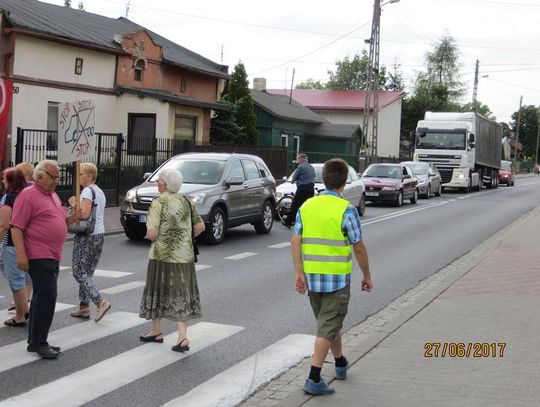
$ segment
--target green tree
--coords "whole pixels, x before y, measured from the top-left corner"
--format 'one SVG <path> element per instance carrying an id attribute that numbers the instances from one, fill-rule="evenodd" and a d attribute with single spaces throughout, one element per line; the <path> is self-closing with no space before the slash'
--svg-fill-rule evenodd
<path id="1" fill-rule="evenodd" d="M 256 144 L 258 137 L 258 131 L 256 127 L 256 118 L 253 101 L 248 87 L 249 83 L 244 64 L 240 61 L 234 68 L 229 82 L 227 92 L 223 99 L 232 105 L 233 119 L 237 126 L 241 129 L 241 133 L 232 139 L 223 141 L 228 141 L 243 144 Z M 221 131 L 222 136 L 227 135 L 227 137 L 233 136 L 230 131 Z M 230 118 L 224 122 L 230 122 Z"/>
<path id="2" fill-rule="evenodd" d="M 314 81 L 311 77 L 310 79 L 295 86 L 296 89 L 324 89 L 326 88 L 325 84 L 323 84 L 319 81 Z"/>
<path id="3" fill-rule="evenodd" d="M 493 113 L 487 105 L 483 105 L 481 102 L 477 101 L 476 104 L 476 111 L 484 116 L 493 120 L 497 120 Z M 462 106 L 462 111 L 465 112 L 473 111 L 473 102 L 469 102 L 463 105 Z"/>
<path id="4" fill-rule="evenodd" d="M 84 8 L 84 4 L 82 0 L 80 0 L 78 4 L 78 9 L 81 10 L 85 10 Z"/>
<path id="5" fill-rule="evenodd" d="M 519 141 L 523 146 L 522 155 L 524 158 L 533 159 L 535 158 L 539 124 L 538 120 L 539 116 L 539 109 L 533 105 L 521 106 L 521 114 L 519 128 Z M 513 113 L 510 125 L 514 134 L 516 134 L 519 111 Z"/>
<path id="6" fill-rule="evenodd" d="M 243 139 L 244 135 L 243 129 L 236 124 L 234 104 L 226 101 L 221 101 L 227 106 L 228 110 L 220 110 L 211 118 L 210 127 L 210 141 L 213 143 L 238 143 Z"/>
<path id="7" fill-rule="evenodd" d="M 351 60 L 348 56 L 341 60 L 336 60 L 336 71 L 327 71 L 329 76 L 329 80 L 326 84 L 326 88 L 330 89 L 345 90 L 359 90 L 367 88 L 367 68 L 369 64 L 369 58 L 366 50 L 363 50 L 361 55 L 356 54 Z M 386 66 L 381 66 L 379 70 L 379 89 L 381 90 L 385 89 L 386 81 Z"/>
<path id="8" fill-rule="evenodd" d="M 403 91 L 405 88 L 404 80 L 403 79 L 403 75 L 401 71 L 401 64 L 397 63 L 397 58 L 392 66 L 392 71 L 388 73 L 388 83 L 384 86 L 385 90 L 394 91 Z"/>
<path id="9" fill-rule="evenodd" d="M 71 8 L 71 0 L 65 0 L 64 3 L 65 7 L 70 8 Z"/>

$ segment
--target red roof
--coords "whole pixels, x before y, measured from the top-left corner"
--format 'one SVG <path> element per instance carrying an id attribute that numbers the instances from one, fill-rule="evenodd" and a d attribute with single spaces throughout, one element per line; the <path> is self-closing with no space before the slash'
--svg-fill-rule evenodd
<path id="1" fill-rule="evenodd" d="M 310 109 L 317 110 L 364 110 L 366 91 L 362 90 L 329 90 L 307 89 L 292 89 L 292 98 L 299 103 Z M 384 107 L 396 101 L 405 97 L 405 92 L 391 91 L 378 91 L 379 108 Z M 291 91 L 284 89 L 267 89 L 266 93 L 277 95 L 285 95 L 289 96 Z M 371 109 L 373 106 L 373 100 L 371 100 Z"/>

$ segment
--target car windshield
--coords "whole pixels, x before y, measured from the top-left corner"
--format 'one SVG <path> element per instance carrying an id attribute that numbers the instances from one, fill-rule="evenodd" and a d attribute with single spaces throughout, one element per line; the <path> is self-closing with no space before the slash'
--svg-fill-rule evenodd
<path id="1" fill-rule="evenodd" d="M 511 162 L 507 161 L 501 161 L 501 169 L 507 171 L 511 171 Z"/>
<path id="2" fill-rule="evenodd" d="M 322 170 L 322 166 L 318 165 L 313 165 L 313 167 L 315 171 L 315 178 L 314 182 L 317 183 L 323 183 Z M 288 181 L 291 182 L 292 178 L 294 175 L 296 171 L 296 170 L 289 176 Z"/>
<path id="3" fill-rule="evenodd" d="M 426 175 L 428 171 L 428 165 L 426 164 L 407 164 L 412 171 L 413 171 L 414 175 Z"/>
<path id="4" fill-rule="evenodd" d="M 465 133 L 455 133 L 433 132 L 427 132 L 419 134 L 416 140 L 416 148 L 421 149 L 434 149 L 465 150 Z"/>
<path id="5" fill-rule="evenodd" d="M 197 184 L 210 185 L 217 184 L 221 178 L 225 165 L 225 161 L 209 160 L 170 160 L 155 173 L 152 176 L 149 180 L 149 182 L 157 182 L 160 171 L 166 168 L 173 168 L 179 171 L 183 175 L 183 184 Z"/>
<path id="6" fill-rule="evenodd" d="M 384 165 L 374 165 L 368 167 L 364 173 L 362 177 L 366 177 L 387 178 L 400 179 L 402 172 L 401 167 L 396 166 Z"/>

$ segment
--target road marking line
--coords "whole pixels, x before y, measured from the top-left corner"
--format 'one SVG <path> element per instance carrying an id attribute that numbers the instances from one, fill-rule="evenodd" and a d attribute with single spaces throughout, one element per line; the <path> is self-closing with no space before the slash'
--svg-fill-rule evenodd
<path id="1" fill-rule="evenodd" d="M 195 266 L 196 271 L 199 271 L 213 267 L 209 265 L 203 265 L 201 264 L 199 265 L 200 264 L 196 265 Z"/>
<path id="2" fill-rule="evenodd" d="M 177 342 L 178 332 L 167 335 L 164 344 L 149 343 L 127 351 L 84 369 L 41 386 L 22 394 L 0 402 L 0 406 L 46 406 L 61 405 L 62 407 L 79 406 L 86 403 L 149 374 L 176 362 L 243 330 L 243 327 L 203 322 L 199 322 L 189 328 L 189 335 L 191 342 L 189 353 L 184 354 L 171 351 L 170 347 Z"/>
<path id="3" fill-rule="evenodd" d="M 225 257 L 225 259 L 232 260 L 239 260 L 257 255 L 259 253 L 249 252 L 244 252 L 231 256 Z"/>
<path id="4" fill-rule="evenodd" d="M 271 248 L 279 249 L 283 248 L 288 247 L 292 244 L 289 242 L 285 242 L 277 244 L 269 246 L 267 247 Z"/>
<path id="5" fill-rule="evenodd" d="M 55 312 L 59 312 L 67 309 L 75 307 L 75 305 L 62 303 L 56 303 L 55 310 Z M 3 309 L 5 310 L 0 310 L 0 321 L 3 321 L 9 318 L 13 317 L 14 314 L 7 311 L 7 309 Z M 2 323 L 2 325 L 0 325 L 0 328 L 3 328 L 7 326 Z"/>
<path id="6" fill-rule="evenodd" d="M 268 382 L 281 373 L 295 366 L 305 358 L 311 355 L 315 336 L 296 334 L 286 337 L 210 379 L 179 398 L 173 399 L 162 407 L 173 407 L 177 406 L 186 407 L 199 407 L 232 406 L 238 404 L 261 386 Z"/>
<path id="7" fill-rule="evenodd" d="M 111 287 L 106 289 L 100 290 L 101 293 L 110 294 L 116 294 L 120 293 L 140 287 L 144 286 L 146 282 L 142 281 L 134 281 Z"/>
<path id="8" fill-rule="evenodd" d="M 127 276 L 134 274 L 133 272 L 128 272 L 116 271 L 100 269 L 96 269 L 94 275 L 95 276 L 104 277 L 115 278 L 119 278 Z M 63 270 L 72 269 L 72 267 L 64 266 L 60 266 L 60 270 L 62 271 Z"/>
<path id="9" fill-rule="evenodd" d="M 401 212 L 385 216 L 386 217 L 371 219 L 362 223 L 362 225 L 368 225 L 382 221 L 388 220 L 393 218 L 403 216 L 407 214 L 412 213 L 439 206 L 444 205 L 448 202 L 444 201 L 439 203 L 428 206 L 425 206 L 419 207 L 415 209 L 409 210 L 406 212 Z"/>
<path id="10" fill-rule="evenodd" d="M 49 334 L 48 342 L 56 346 L 60 346 L 64 351 L 131 328 L 147 322 L 135 313 L 119 312 L 115 312 L 107 315 L 97 324 L 92 320 L 54 331 Z M 39 356 L 34 353 L 28 353 L 26 350 L 27 344 L 26 339 L 0 348 L 0 372 L 38 360 Z M 81 386 L 69 388 L 70 392 L 75 388 L 79 389 Z"/>

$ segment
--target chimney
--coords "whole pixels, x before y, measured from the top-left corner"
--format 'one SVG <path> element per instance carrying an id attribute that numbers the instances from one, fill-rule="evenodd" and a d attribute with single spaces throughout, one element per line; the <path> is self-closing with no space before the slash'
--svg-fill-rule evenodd
<path id="1" fill-rule="evenodd" d="M 254 90 L 261 91 L 266 91 L 266 79 L 264 78 L 254 78 L 253 82 L 254 88 Z"/>

